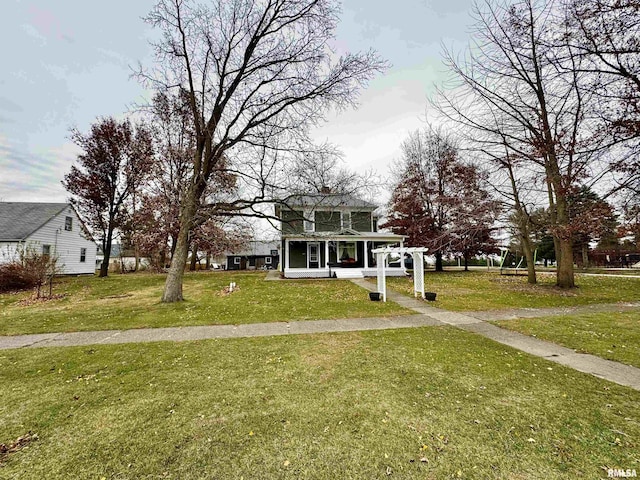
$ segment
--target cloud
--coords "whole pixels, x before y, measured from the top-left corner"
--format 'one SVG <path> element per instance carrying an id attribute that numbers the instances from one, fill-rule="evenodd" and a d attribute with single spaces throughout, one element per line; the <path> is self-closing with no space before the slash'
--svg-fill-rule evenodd
<path id="1" fill-rule="evenodd" d="M 0 97 L 0 110 L 2 110 L 19 113 L 23 111 L 22 107 L 15 103 L 10 100 L 3 97 Z"/>
<path id="2" fill-rule="evenodd" d="M 71 164 L 77 153 L 77 147 L 69 143 L 42 151 L 31 151 L 23 145 L 18 146 L 12 145 L 7 138 L 0 135 L 0 196 L 3 200 L 24 201 L 65 201 L 67 195 L 60 182 L 65 172 L 69 171 Z"/>

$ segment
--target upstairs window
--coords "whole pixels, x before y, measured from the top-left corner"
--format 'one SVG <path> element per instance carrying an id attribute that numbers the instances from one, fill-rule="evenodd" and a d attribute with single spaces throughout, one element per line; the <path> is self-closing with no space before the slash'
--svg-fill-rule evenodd
<path id="1" fill-rule="evenodd" d="M 314 211 L 309 210 L 304 212 L 304 231 L 307 232 L 314 232 L 315 230 L 315 218 Z"/>
<path id="2" fill-rule="evenodd" d="M 65 231 L 72 231 L 72 228 L 73 218 L 69 216 L 66 216 L 65 219 Z"/>
<path id="3" fill-rule="evenodd" d="M 46 245 L 42 245 L 42 255 L 47 258 L 51 257 L 50 256 L 51 251 L 51 247 L 52 246 L 44 244 Z"/>
<path id="4" fill-rule="evenodd" d="M 341 215 L 341 229 L 350 229 L 352 228 L 351 219 L 351 212 L 342 212 Z"/>
<path id="5" fill-rule="evenodd" d="M 82 263 L 86 262 L 86 248 L 81 248 L 80 251 L 80 262 Z"/>

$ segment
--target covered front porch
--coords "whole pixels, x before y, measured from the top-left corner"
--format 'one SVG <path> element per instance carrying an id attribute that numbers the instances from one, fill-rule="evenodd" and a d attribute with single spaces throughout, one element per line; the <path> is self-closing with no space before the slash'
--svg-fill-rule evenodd
<path id="1" fill-rule="evenodd" d="M 377 233 L 368 238 L 356 237 L 349 235 L 344 235 L 328 237 L 283 237 L 281 270 L 286 278 L 321 278 L 325 277 L 346 278 L 361 278 L 367 276 L 376 276 L 376 257 L 371 251 L 376 248 L 391 246 L 402 246 L 404 237 L 398 235 Z M 402 276 L 407 273 L 399 259 L 389 259 L 386 268 L 387 276 Z"/>

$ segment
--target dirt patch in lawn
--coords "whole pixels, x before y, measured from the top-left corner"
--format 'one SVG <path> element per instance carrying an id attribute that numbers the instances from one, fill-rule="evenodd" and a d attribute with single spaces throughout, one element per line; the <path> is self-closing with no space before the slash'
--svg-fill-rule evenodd
<path id="1" fill-rule="evenodd" d="M 302 361 L 309 366 L 314 367 L 320 370 L 320 380 L 325 381 L 331 378 L 335 367 L 339 364 L 346 353 L 355 348 L 362 342 L 360 333 L 354 333 L 349 335 L 337 335 L 319 336 L 317 341 L 314 346 L 302 354 Z"/>

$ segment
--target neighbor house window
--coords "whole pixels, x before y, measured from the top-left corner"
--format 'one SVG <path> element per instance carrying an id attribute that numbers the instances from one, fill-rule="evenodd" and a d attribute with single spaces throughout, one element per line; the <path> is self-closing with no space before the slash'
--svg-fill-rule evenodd
<path id="1" fill-rule="evenodd" d="M 49 245 L 43 245 L 42 248 L 42 255 L 47 257 L 50 256 L 51 250 L 51 246 Z"/>
<path id="2" fill-rule="evenodd" d="M 272 258 L 270 257 L 266 257 L 265 260 L 265 264 L 271 264 L 272 262 Z"/>
<path id="3" fill-rule="evenodd" d="M 314 222 L 315 218 L 314 211 L 305 211 L 304 214 L 304 231 L 307 232 L 313 232 L 315 229 Z"/>
<path id="4" fill-rule="evenodd" d="M 65 231 L 72 231 L 72 225 L 73 221 L 72 217 L 68 216 L 66 216 L 65 219 Z"/>
<path id="5" fill-rule="evenodd" d="M 342 212 L 341 215 L 341 228 L 344 229 L 351 229 L 351 212 Z"/>
<path id="6" fill-rule="evenodd" d="M 240 257 L 234 257 L 234 264 L 239 265 L 240 263 Z"/>
<path id="7" fill-rule="evenodd" d="M 81 248 L 80 251 L 80 262 L 83 263 L 86 261 L 86 248 Z"/>

